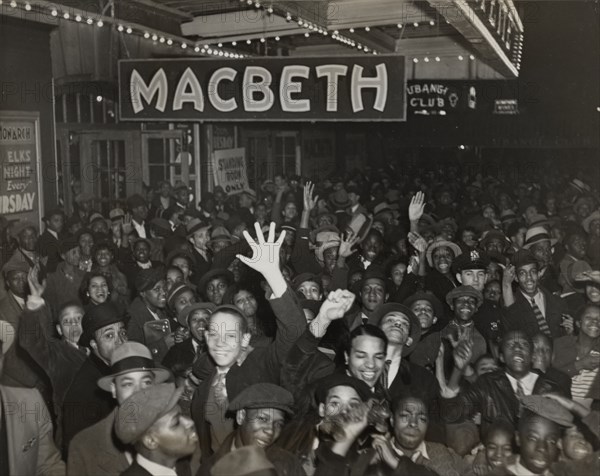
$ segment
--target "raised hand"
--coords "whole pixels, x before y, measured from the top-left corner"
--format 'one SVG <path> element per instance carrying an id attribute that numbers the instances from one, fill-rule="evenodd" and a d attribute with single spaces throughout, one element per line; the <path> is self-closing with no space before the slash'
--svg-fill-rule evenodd
<path id="1" fill-rule="evenodd" d="M 304 185 L 303 192 L 303 199 L 304 211 L 310 212 L 314 209 L 320 197 L 317 195 L 313 197 L 314 189 L 314 184 L 309 181 Z"/>
<path id="2" fill-rule="evenodd" d="M 473 354 L 473 342 L 465 339 L 466 340 L 459 340 L 453 350 L 453 358 L 456 368 L 460 370 L 464 370 L 470 362 L 472 358 Z"/>
<path id="3" fill-rule="evenodd" d="M 43 295 L 46 288 L 47 282 L 45 278 L 41 284 L 39 281 L 39 276 L 40 268 L 38 263 L 34 267 L 29 270 L 28 275 L 28 280 L 30 291 L 30 295 L 37 298 L 41 298 Z"/>
<path id="4" fill-rule="evenodd" d="M 425 201 L 425 196 L 423 192 L 419 191 L 412 198 L 408 208 L 409 220 L 412 222 L 418 221 L 424 213 Z"/>
<path id="5" fill-rule="evenodd" d="M 428 245 L 427 241 L 419 234 L 414 232 L 408 232 L 408 240 L 411 245 L 420 253 L 424 253 L 427 249 Z"/>
<path id="6" fill-rule="evenodd" d="M 347 258 L 353 254 L 356 250 L 351 249 L 359 242 L 359 238 L 353 231 L 348 231 L 344 238 L 343 236 L 339 247 L 338 256 L 345 258 Z"/>
<path id="7" fill-rule="evenodd" d="M 126 237 L 133 232 L 132 218 L 131 216 L 128 212 L 124 217 L 123 222 L 121 226 L 122 232 L 122 237 Z"/>
<path id="8" fill-rule="evenodd" d="M 372 437 L 372 446 L 377 452 L 379 460 L 387 464 L 391 469 L 395 469 L 398 465 L 398 458 L 395 452 L 392 447 L 389 439 L 382 435 L 375 433 L 371 435 Z"/>
<path id="9" fill-rule="evenodd" d="M 574 319 L 573 317 L 567 314 L 562 314 L 562 321 L 560 325 L 560 326 L 564 328 L 565 332 L 568 336 L 573 334 L 575 330 Z"/>
<path id="10" fill-rule="evenodd" d="M 503 276 L 503 284 L 505 285 L 509 285 L 515 280 L 516 276 L 516 272 L 515 267 L 511 264 L 510 264 L 504 269 Z"/>
<path id="11" fill-rule="evenodd" d="M 285 230 L 281 232 L 279 238 L 275 241 L 275 223 L 271 221 L 267 240 L 265 240 L 260 224 L 256 221 L 255 226 L 257 241 L 254 240 L 247 231 L 243 232 L 244 237 L 249 245 L 253 252 L 253 256 L 249 258 L 240 254 L 236 255 L 239 260 L 243 263 L 266 277 L 270 273 L 280 273 L 280 251 L 285 235 Z"/>
<path id="12" fill-rule="evenodd" d="M 330 321 L 342 318 L 348 311 L 351 307 L 355 299 L 355 295 L 349 291 L 344 289 L 338 289 L 338 290 L 330 292 L 320 309 L 317 315 Z"/>

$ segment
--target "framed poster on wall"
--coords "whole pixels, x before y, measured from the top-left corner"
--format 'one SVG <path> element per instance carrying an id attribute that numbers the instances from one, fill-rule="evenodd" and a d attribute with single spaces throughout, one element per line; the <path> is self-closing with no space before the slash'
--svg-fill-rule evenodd
<path id="1" fill-rule="evenodd" d="M 26 111 L 0 111 L 0 164 L 2 172 L 0 183 L 0 215 L 5 217 L 11 222 L 26 220 L 33 222 L 41 228 L 41 219 L 44 214 L 42 196 L 41 163 L 41 156 L 39 120 L 39 113 Z"/>

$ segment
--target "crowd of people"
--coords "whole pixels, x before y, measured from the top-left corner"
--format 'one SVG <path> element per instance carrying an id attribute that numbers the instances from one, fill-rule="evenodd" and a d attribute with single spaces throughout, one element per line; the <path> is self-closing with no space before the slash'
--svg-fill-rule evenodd
<path id="1" fill-rule="evenodd" d="M 471 171 L 451 162 L 417 170 L 394 165 L 310 181 L 305 177 L 280 175 L 230 196 L 221 187 L 195 198 L 186 184 L 159 183 L 145 194 L 135 194 L 102 215 L 95 197 L 79 194 L 72 214 L 59 207 L 45 211 L 43 231 L 35 223 L 0 217 L 0 475 L 277 475 L 281 476 L 346 475 L 582 475 L 600 472 L 600 208 L 598 175 L 550 170 L 528 177 L 501 177 Z"/>

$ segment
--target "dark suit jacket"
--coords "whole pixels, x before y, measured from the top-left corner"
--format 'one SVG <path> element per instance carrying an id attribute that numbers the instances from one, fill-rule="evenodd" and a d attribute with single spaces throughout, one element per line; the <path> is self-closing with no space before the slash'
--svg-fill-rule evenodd
<path id="1" fill-rule="evenodd" d="M 540 331 L 535 315 L 530 303 L 524 296 L 520 290 L 515 291 L 515 302 L 505 310 L 505 316 L 504 323 L 506 331 L 515 330 L 522 330 L 532 337 Z M 553 339 L 566 335 L 563 329 L 560 325 L 562 322 L 562 314 L 568 313 L 568 308 L 562 299 L 541 288 L 545 301 L 546 313 L 545 317 Z"/>
<path id="2" fill-rule="evenodd" d="M 252 350 L 241 364 L 235 364 L 228 371 L 226 381 L 227 396 L 230 401 L 245 388 L 255 383 L 268 382 L 276 384 L 280 384 L 280 367 L 294 343 L 306 327 L 306 319 L 294 293 L 289 287 L 281 298 L 269 301 L 277 318 L 277 329 L 275 341 L 265 347 L 260 347 Z M 191 414 L 198 433 L 203 462 L 212 454 L 210 427 L 205 418 L 206 403 L 210 388 L 216 374 L 216 368 L 208 356 L 200 359 L 194 367 L 194 374 L 202 381 L 199 385 L 194 394 L 191 405 Z"/>
<path id="3" fill-rule="evenodd" d="M 46 229 L 40 236 L 38 240 L 38 249 L 42 257 L 49 257 L 46 264 L 47 272 L 52 274 L 56 269 L 58 263 L 62 261 L 60 250 L 60 241 Z"/>
<path id="4" fill-rule="evenodd" d="M 124 452 L 126 449 L 116 437 L 113 430 L 116 410 L 102 420 L 78 433 L 72 440 L 68 448 L 67 470 L 68 476 L 108 476 L 119 474 L 128 468 L 129 464 Z"/>
<path id="5" fill-rule="evenodd" d="M 144 324 L 156 320 L 140 297 L 138 296 L 132 302 L 128 310 L 129 319 L 127 326 L 127 331 L 129 340 L 139 342 L 147 346 L 152 351 L 153 359 L 157 362 L 161 362 L 167 353 L 169 348 L 164 339 L 154 342 L 147 342 L 144 330 Z M 166 314 L 159 309 L 157 313 L 162 320 L 168 318 Z"/>
<path id="6" fill-rule="evenodd" d="M 78 432 L 90 426 L 104 418 L 114 409 L 116 402 L 110 393 L 102 390 L 97 385 L 98 379 L 110 374 L 110 367 L 92 353 L 83 364 L 75 376 L 65 397 L 63 408 L 63 453 L 66 457 L 66 451 L 71 440 Z"/>
<path id="7" fill-rule="evenodd" d="M 196 357 L 191 337 L 175 345 L 169 349 L 162 361 L 163 366 L 164 366 L 171 370 L 175 376 L 183 376 L 186 370 L 192 367 L 193 364 Z"/>
<path id="8" fill-rule="evenodd" d="M 131 466 L 124 471 L 120 473 L 120 476 L 154 476 L 136 462 L 138 461 L 134 461 Z"/>
<path id="9" fill-rule="evenodd" d="M 502 369 L 480 376 L 475 383 L 455 397 L 450 399 L 441 399 L 442 418 L 449 423 L 457 423 L 470 418 L 477 413 L 481 412 L 481 426 L 483 435 L 496 419 L 503 418 L 511 422 L 516 428 L 519 414 L 519 403 L 508 378 Z M 558 384 L 544 375 L 540 375 L 536 381 L 533 391 L 534 394 L 542 394 L 552 392 L 563 394 Z"/>

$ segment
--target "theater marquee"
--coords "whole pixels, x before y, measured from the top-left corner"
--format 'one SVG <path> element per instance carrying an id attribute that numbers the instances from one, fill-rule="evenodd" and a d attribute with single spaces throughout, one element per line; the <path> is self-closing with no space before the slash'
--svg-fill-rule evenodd
<path id="1" fill-rule="evenodd" d="M 119 61 L 120 119 L 136 121 L 381 121 L 405 121 L 405 78 L 404 57 L 393 55 L 366 56 L 353 56 L 297 58 L 254 58 L 238 60 L 198 59 L 125 60 Z"/>

